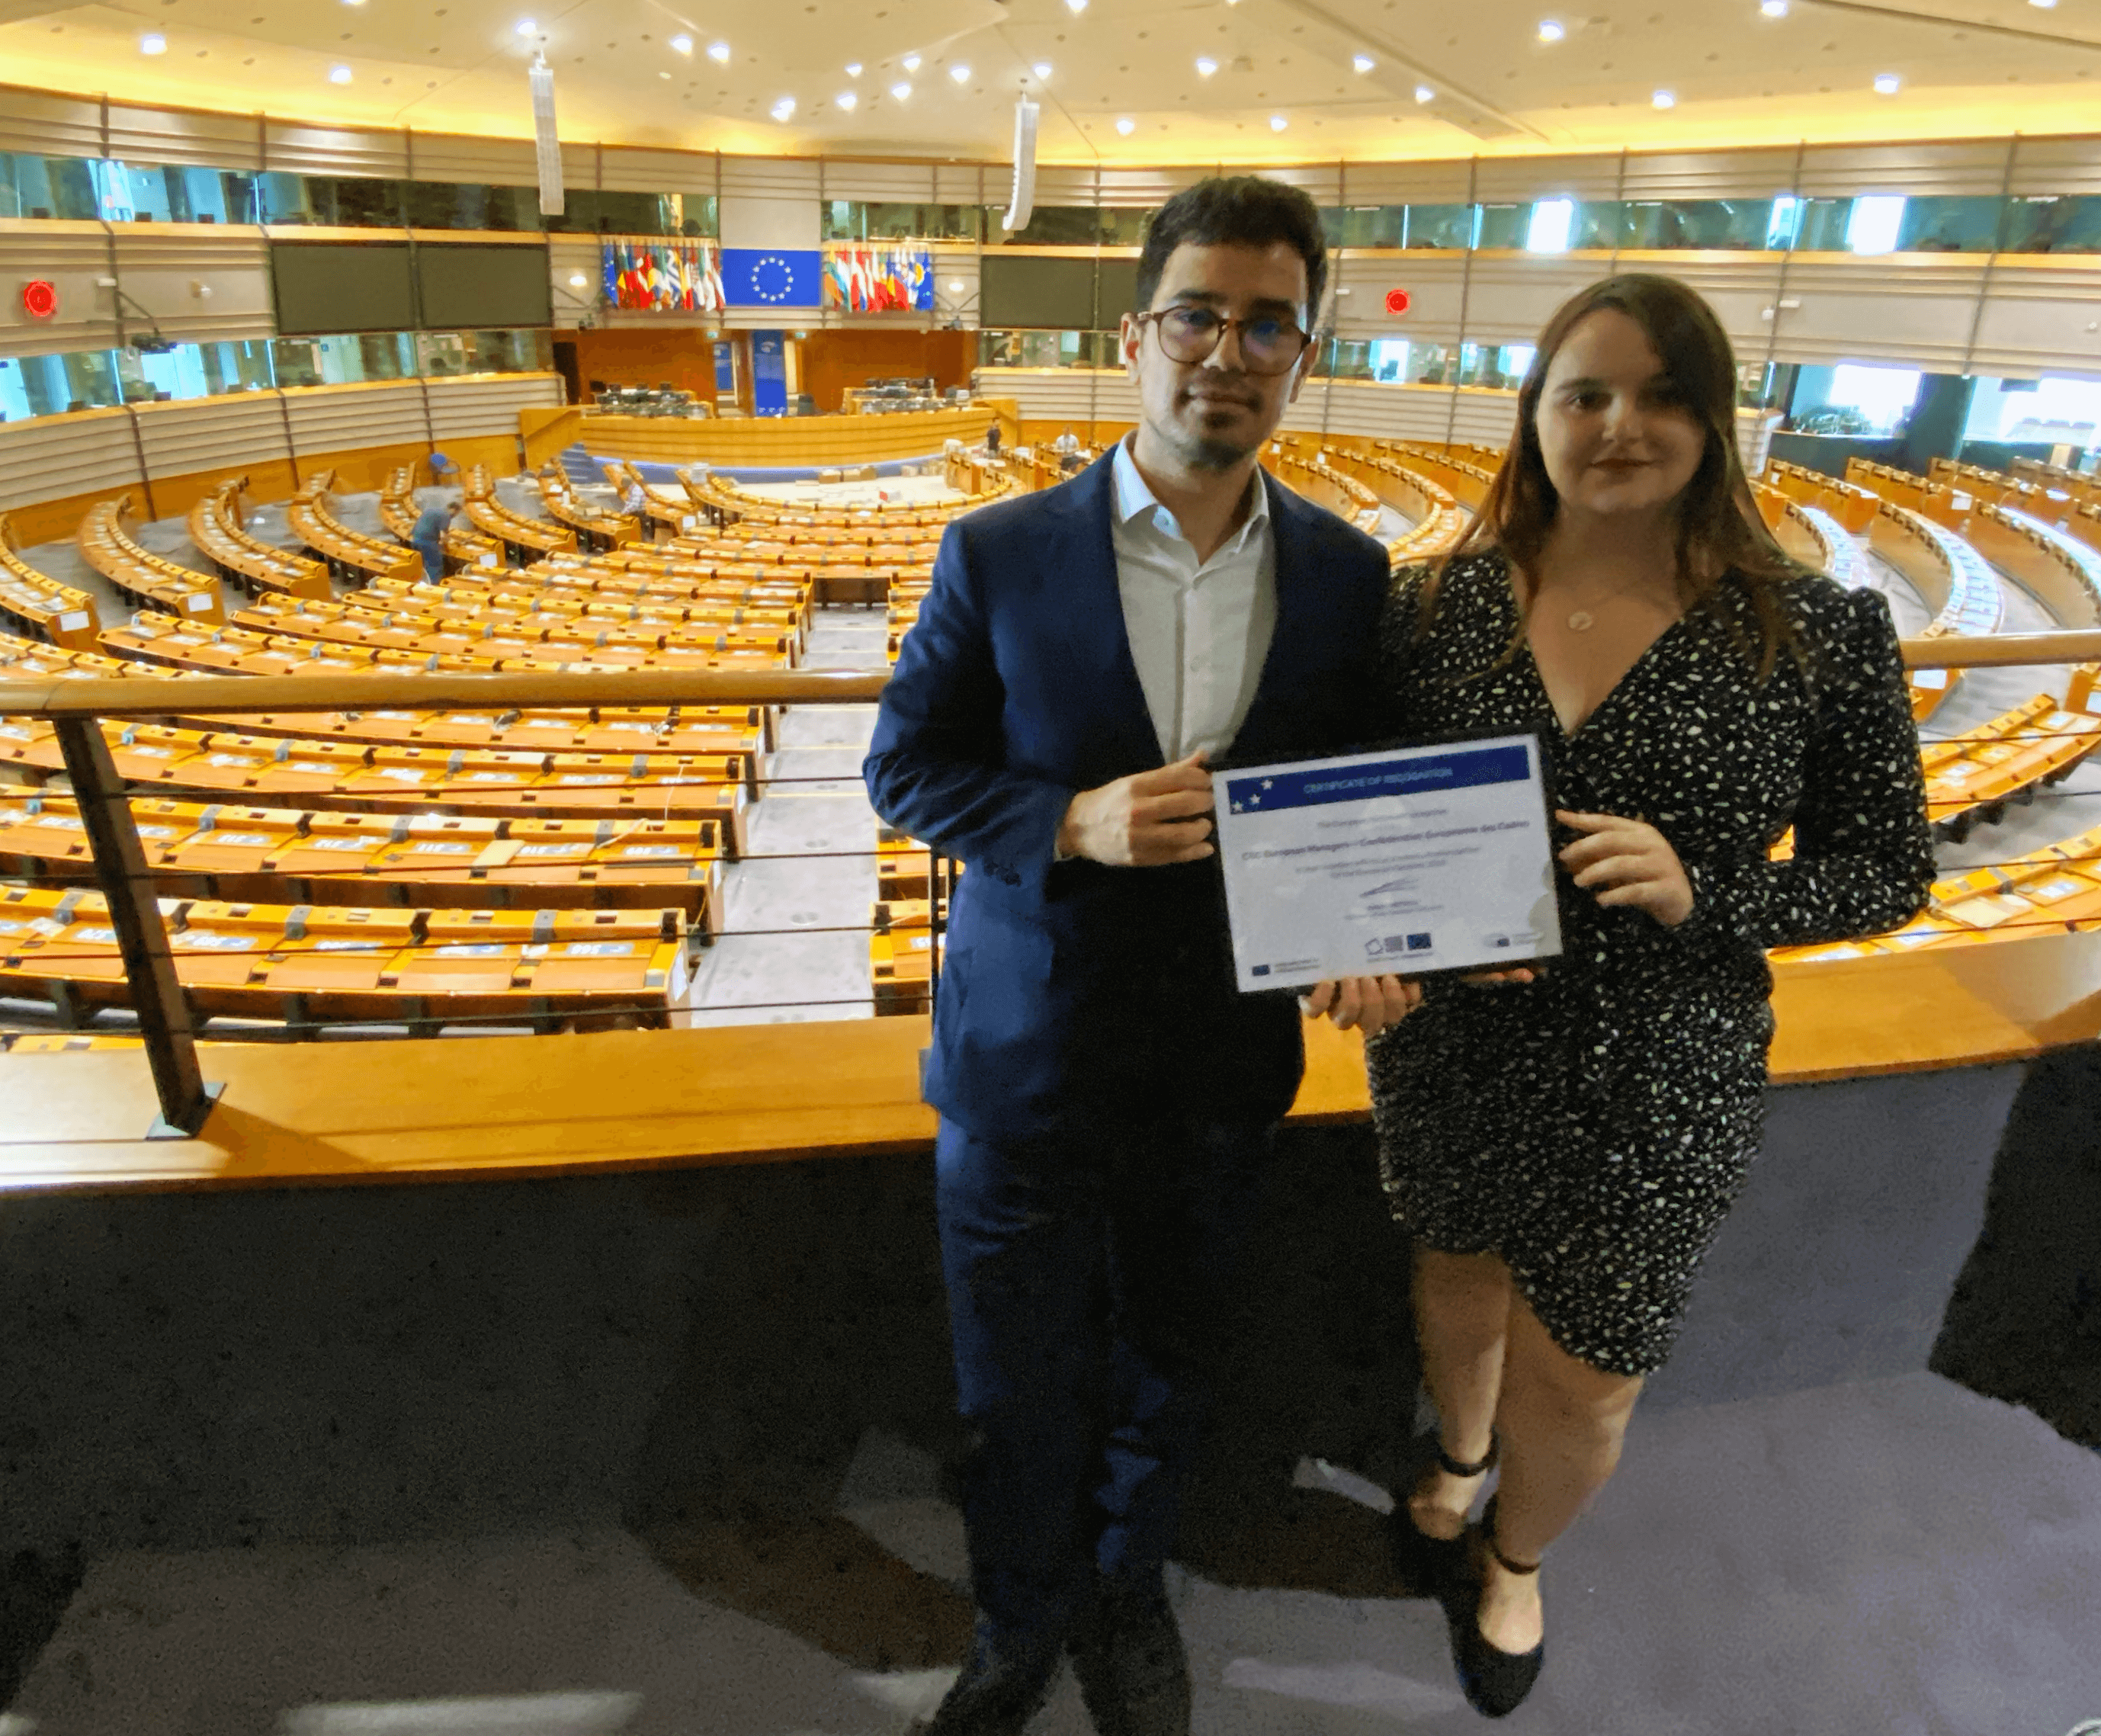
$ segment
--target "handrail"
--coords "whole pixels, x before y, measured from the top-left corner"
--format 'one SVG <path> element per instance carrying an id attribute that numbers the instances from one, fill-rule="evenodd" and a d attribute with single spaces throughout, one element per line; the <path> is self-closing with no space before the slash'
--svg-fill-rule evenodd
<path id="1" fill-rule="evenodd" d="M 526 709 L 590 706 L 727 705 L 874 702 L 881 695 L 887 675 L 855 670 L 733 671 L 654 669 L 624 671 L 473 674 L 448 671 L 399 675 L 212 676 L 54 680 L 39 684 L 0 683 L 0 715 L 69 719 L 160 716 L 174 711 L 227 713 L 459 709 Z"/>
<path id="2" fill-rule="evenodd" d="M 444 671 L 403 675 L 186 676 L 51 680 L 40 683 L 0 683 L 0 715 L 63 720 L 155 717 L 174 713 L 326 712 L 404 709 L 512 709 L 612 706 L 869 703 L 880 699 L 887 674 L 848 670 L 738 671 L 648 669 L 627 671 L 561 671 L 478 674 Z M 2028 634 L 1915 638 L 1902 641 L 1904 662 L 1910 668 L 2002 667 L 2101 662 L 2101 629 Z"/>

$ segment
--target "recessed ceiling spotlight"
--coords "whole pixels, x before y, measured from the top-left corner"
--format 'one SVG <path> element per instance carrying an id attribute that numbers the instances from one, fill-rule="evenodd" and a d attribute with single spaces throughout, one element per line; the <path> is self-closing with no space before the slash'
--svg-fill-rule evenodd
<path id="1" fill-rule="evenodd" d="M 922 64 L 922 57 L 915 52 L 904 56 L 901 64 L 907 73 L 917 73 Z"/>
<path id="2" fill-rule="evenodd" d="M 2030 4 L 2042 9 L 2052 9 L 2057 5 L 2057 0 L 2029 0 Z"/>
<path id="3" fill-rule="evenodd" d="M 908 99 L 912 92 L 912 86 L 909 82 L 899 81 L 890 87 L 890 95 L 899 102 Z"/>
<path id="4" fill-rule="evenodd" d="M 689 55 L 693 51 L 694 45 L 693 40 L 690 35 L 681 33 L 673 36 L 670 40 L 670 46 L 675 51 L 682 55 Z"/>
<path id="5" fill-rule="evenodd" d="M 705 51 L 708 57 L 719 64 L 727 64 L 731 57 L 731 47 L 726 42 L 718 41 L 710 44 Z"/>
<path id="6" fill-rule="evenodd" d="M 1789 10 L 1789 0 L 1763 0 L 1760 9 L 1763 15 L 1769 18 L 1779 18 L 1787 16 Z"/>
<path id="7" fill-rule="evenodd" d="M 1658 109 L 1667 109 L 1674 108 L 1677 103 L 1674 94 L 1670 91 L 1659 89 L 1652 94 L 1652 105 Z"/>
<path id="8" fill-rule="evenodd" d="M 520 37 L 529 37 L 537 33 L 537 26 L 536 21 L 529 18 L 520 20 L 515 27 L 515 33 Z"/>
<path id="9" fill-rule="evenodd" d="M 365 0 L 344 0 L 344 3 L 352 6 L 360 6 L 365 3 Z"/>
<path id="10" fill-rule="evenodd" d="M 796 109 L 795 100 L 791 96 L 785 96 L 776 101 L 770 111 L 772 117 L 777 122 L 784 122 L 792 117 Z"/>
<path id="11" fill-rule="evenodd" d="M 157 55 L 166 52 L 167 46 L 165 36 L 157 33 L 149 33 L 141 36 L 139 42 L 139 51 L 148 55 Z"/>
<path id="12" fill-rule="evenodd" d="M 1566 33 L 1565 27 L 1559 21 L 1550 19 L 1540 21 L 1537 31 L 1537 39 L 1543 42 L 1556 42 L 1564 39 Z"/>
<path id="13" fill-rule="evenodd" d="M 1272 131 L 1281 132 L 1287 128 L 1289 123 L 1286 117 L 1280 114 L 1272 116 L 1269 123 Z"/>
<path id="14" fill-rule="evenodd" d="M 953 82 L 960 85 L 967 82 L 971 76 L 971 68 L 966 64 L 959 63 L 952 65 L 949 70 L 949 74 Z"/>
<path id="15" fill-rule="evenodd" d="M 1121 117 L 1115 122 L 1116 129 L 1120 135 L 1128 136 L 1135 131 L 1136 125 L 1135 120 L 1129 117 Z"/>
<path id="16" fill-rule="evenodd" d="M 1085 11 L 1089 0 L 1064 0 L 1068 10 L 1074 16 Z"/>
<path id="17" fill-rule="evenodd" d="M 662 80 L 669 81 L 672 77 L 671 73 L 667 70 L 659 69 L 657 76 Z"/>
<path id="18" fill-rule="evenodd" d="M 1209 55 L 1197 56 L 1194 63 L 1196 70 L 1201 77 L 1208 78 L 1215 73 L 1218 69 L 1218 62 Z"/>
<path id="19" fill-rule="evenodd" d="M 1891 73 L 1883 73 L 1877 76 L 1873 81 L 1873 89 L 1878 95 L 1891 95 L 1896 94 L 1900 87 L 1900 80 L 1897 75 Z"/>
<path id="20" fill-rule="evenodd" d="M 857 107 L 857 93 L 849 91 L 838 94 L 834 100 L 835 107 L 849 113 Z"/>
<path id="21" fill-rule="evenodd" d="M 1353 56 L 1352 63 L 1353 69 L 1360 74 L 1368 73 L 1374 68 L 1376 63 L 1373 57 L 1365 53 L 1358 53 Z"/>
<path id="22" fill-rule="evenodd" d="M 1050 62 L 1037 62 L 1033 64 L 1031 69 L 1033 76 L 1040 81 L 1047 81 L 1052 74 L 1053 69 Z"/>
<path id="23" fill-rule="evenodd" d="M 339 64 L 331 68 L 328 74 L 329 82 L 339 85 L 346 85 L 352 82 L 353 75 L 352 69 L 349 66 Z"/>
<path id="24" fill-rule="evenodd" d="M 1436 94 L 1434 88 L 1426 84 L 1415 86 L 1414 99 L 1418 104 L 1425 104 L 1433 100 Z"/>
<path id="25" fill-rule="evenodd" d="M 846 74 L 851 78 L 857 78 L 861 75 L 863 69 L 862 63 L 848 63 L 845 68 Z"/>

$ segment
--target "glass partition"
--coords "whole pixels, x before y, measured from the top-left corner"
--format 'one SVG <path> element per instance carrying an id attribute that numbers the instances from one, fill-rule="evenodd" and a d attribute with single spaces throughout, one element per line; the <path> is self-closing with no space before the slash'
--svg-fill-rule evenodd
<path id="1" fill-rule="evenodd" d="M 123 401 L 115 351 L 92 351 L 60 355 L 0 359 L 0 412 L 11 420 L 63 414 L 76 410 L 115 405 Z"/>
<path id="2" fill-rule="evenodd" d="M 966 205 L 829 200 L 823 204 L 823 240 L 840 241 L 931 239 L 975 241 L 984 238 L 987 215 L 982 206 Z M 992 239 L 1002 238 L 994 216 Z"/>

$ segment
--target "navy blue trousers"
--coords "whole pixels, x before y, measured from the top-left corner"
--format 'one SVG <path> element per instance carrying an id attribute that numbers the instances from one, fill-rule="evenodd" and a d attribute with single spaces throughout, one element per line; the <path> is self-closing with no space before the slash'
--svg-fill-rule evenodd
<path id="1" fill-rule="evenodd" d="M 1099 1575 L 1152 1591 L 1174 1539 L 1183 1481 L 1210 1405 L 1202 1375 L 1208 1337 L 1230 1313 L 1237 1260 L 1261 1205 L 1274 1127 L 1243 1123 L 1152 1124 L 1098 1138 L 1028 1144 L 982 1140 L 944 1118 L 936 1141 L 937 1210 L 960 1405 L 971 1443 L 963 1476 L 964 1517 L 981 1638 L 1013 1657 L 1054 1654 Z"/>
<path id="2" fill-rule="evenodd" d="M 445 578 L 445 552 L 441 544 L 430 544 L 418 542 L 413 545 L 422 557 L 427 582 L 440 584 Z"/>

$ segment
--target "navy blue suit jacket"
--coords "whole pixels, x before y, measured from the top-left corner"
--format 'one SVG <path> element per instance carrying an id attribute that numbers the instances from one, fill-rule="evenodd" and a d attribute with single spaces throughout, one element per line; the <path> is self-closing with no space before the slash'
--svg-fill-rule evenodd
<path id="1" fill-rule="evenodd" d="M 1304 1066 L 1299 1014 L 1290 994 L 1242 995 L 1236 989 L 1218 861 L 1132 870 L 1055 858 L 1056 833 L 1073 794 L 1164 764 L 1126 634 L 1112 538 L 1112 453 L 1056 489 L 980 509 L 951 525 L 940 547 L 931 589 L 886 690 L 864 773 L 873 805 L 883 820 L 963 861 L 942 961 L 927 1098 L 945 1115 L 982 1137 L 1028 1137 L 1169 1115 L 1280 1119 L 1294 1099 Z M 1276 627 L 1257 690 L 1229 757 L 1250 764 L 1347 751 L 1373 734 L 1375 629 L 1387 584 L 1388 558 L 1380 545 L 1264 474 L 1276 550 Z"/>

